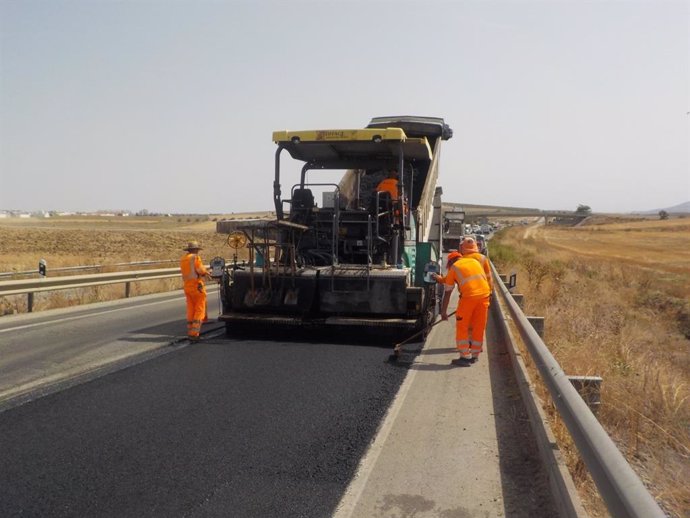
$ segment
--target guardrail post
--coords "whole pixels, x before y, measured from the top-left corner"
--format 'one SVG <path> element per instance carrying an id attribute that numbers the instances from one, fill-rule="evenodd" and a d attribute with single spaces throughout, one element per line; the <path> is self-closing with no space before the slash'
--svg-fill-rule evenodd
<path id="1" fill-rule="evenodd" d="M 125 285 L 125 298 L 129 298 L 130 296 L 130 287 L 131 283 L 130 282 L 126 282 Z"/>
<path id="2" fill-rule="evenodd" d="M 524 295 L 522 294 L 512 294 L 512 296 L 514 300 L 518 305 L 523 312 L 524 310 Z"/>
<path id="3" fill-rule="evenodd" d="M 27 312 L 32 312 L 33 308 L 34 299 L 34 295 L 33 291 L 28 293 Z"/>
<path id="4" fill-rule="evenodd" d="M 513 289 L 516 285 L 516 279 L 517 275 L 516 273 L 512 273 L 509 277 L 507 274 L 498 274 L 498 275 L 500 279 L 507 288 L 509 290 Z"/>
<path id="5" fill-rule="evenodd" d="M 526 317 L 541 339 L 544 340 L 544 317 L 532 316 L 528 316 Z"/>
<path id="6" fill-rule="evenodd" d="M 600 392 L 603 379 L 597 376 L 567 376 L 568 379 L 591 410 L 593 414 L 597 415 L 601 402 L 601 396 Z"/>

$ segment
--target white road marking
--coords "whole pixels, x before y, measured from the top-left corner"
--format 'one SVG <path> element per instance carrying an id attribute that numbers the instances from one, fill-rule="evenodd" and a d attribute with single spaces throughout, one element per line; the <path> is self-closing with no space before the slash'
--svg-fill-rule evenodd
<path id="1" fill-rule="evenodd" d="M 407 374 L 372 443 L 361 460 L 354 477 L 347 488 L 333 515 L 334 518 L 351 518 L 361 498 L 370 475 L 373 471 L 379 457 L 393 428 L 416 375 L 418 371 L 410 369 Z"/>

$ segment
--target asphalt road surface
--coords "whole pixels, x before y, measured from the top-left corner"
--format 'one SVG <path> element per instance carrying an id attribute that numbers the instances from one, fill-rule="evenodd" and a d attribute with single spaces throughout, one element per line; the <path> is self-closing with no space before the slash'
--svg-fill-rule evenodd
<path id="1" fill-rule="evenodd" d="M 63 389 L 67 386 L 102 375 L 104 371 L 115 370 L 132 361 L 140 361 L 170 343 L 184 338 L 186 334 L 184 294 L 180 291 L 116 301 L 0 318 L 0 410 L 40 395 Z M 218 290 L 209 292 L 209 316 L 214 317 L 218 312 Z M 204 325 L 204 329 L 223 326 L 216 323 Z"/>
<path id="2" fill-rule="evenodd" d="M 190 346 L 179 345 L 170 353 L 10 409 L 0 413 L 0 516 L 155 516 L 330 517 L 407 371 L 385 363 L 391 349 L 377 346 L 238 339 L 213 339 Z M 73 336 L 76 347 L 80 337 Z"/>
<path id="3" fill-rule="evenodd" d="M 450 516 L 483 518 L 528 516 L 550 518 L 555 513 L 502 338 L 489 329 L 487 359 L 467 370 L 452 367 L 454 325 L 436 325 L 419 357 L 416 343 L 407 345 L 409 361 L 386 363 L 392 349 L 376 339 L 368 345 L 355 345 L 362 336 L 336 337 L 328 334 L 274 335 L 264 338 L 225 338 L 221 323 L 205 325 L 221 329 L 197 345 L 184 340 L 184 297 L 175 293 L 0 319 L 0 517 L 22 516 L 117 517 L 329 517 L 333 515 L 352 517 Z M 209 316 L 213 318 L 218 298 L 210 293 Z"/>

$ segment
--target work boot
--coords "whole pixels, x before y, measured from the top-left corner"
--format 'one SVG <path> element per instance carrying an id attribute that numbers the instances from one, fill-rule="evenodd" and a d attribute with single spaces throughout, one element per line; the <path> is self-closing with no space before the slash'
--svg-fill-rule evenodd
<path id="1" fill-rule="evenodd" d="M 451 361 L 451 364 L 462 367 L 469 367 L 473 363 L 471 358 L 467 358 L 461 357 L 462 358 L 458 358 Z"/>
<path id="2" fill-rule="evenodd" d="M 189 336 L 188 338 L 191 343 L 198 343 L 201 339 L 201 337 L 199 336 Z"/>
<path id="3" fill-rule="evenodd" d="M 480 357 L 476 356 L 473 355 L 471 359 L 471 363 L 473 363 L 473 364 L 477 362 L 478 362 L 479 358 Z"/>

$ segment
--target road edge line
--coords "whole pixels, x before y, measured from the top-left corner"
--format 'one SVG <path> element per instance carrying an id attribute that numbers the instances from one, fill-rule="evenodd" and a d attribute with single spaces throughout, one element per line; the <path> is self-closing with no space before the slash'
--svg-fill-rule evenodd
<path id="1" fill-rule="evenodd" d="M 354 476 L 348 485 L 331 518 L 351 518 L 361 498 L 369 478 L 374 468 L 391 432 L 417 373 L 416 369 L 409 369 L 403 382 L 395 398 L 378 430 L 376 435 L 359 464 Z M 435 333 L 433 329 L 421 350 L 423 351 Z M 416 363 L 416 357 L 412 364 Z"/>

